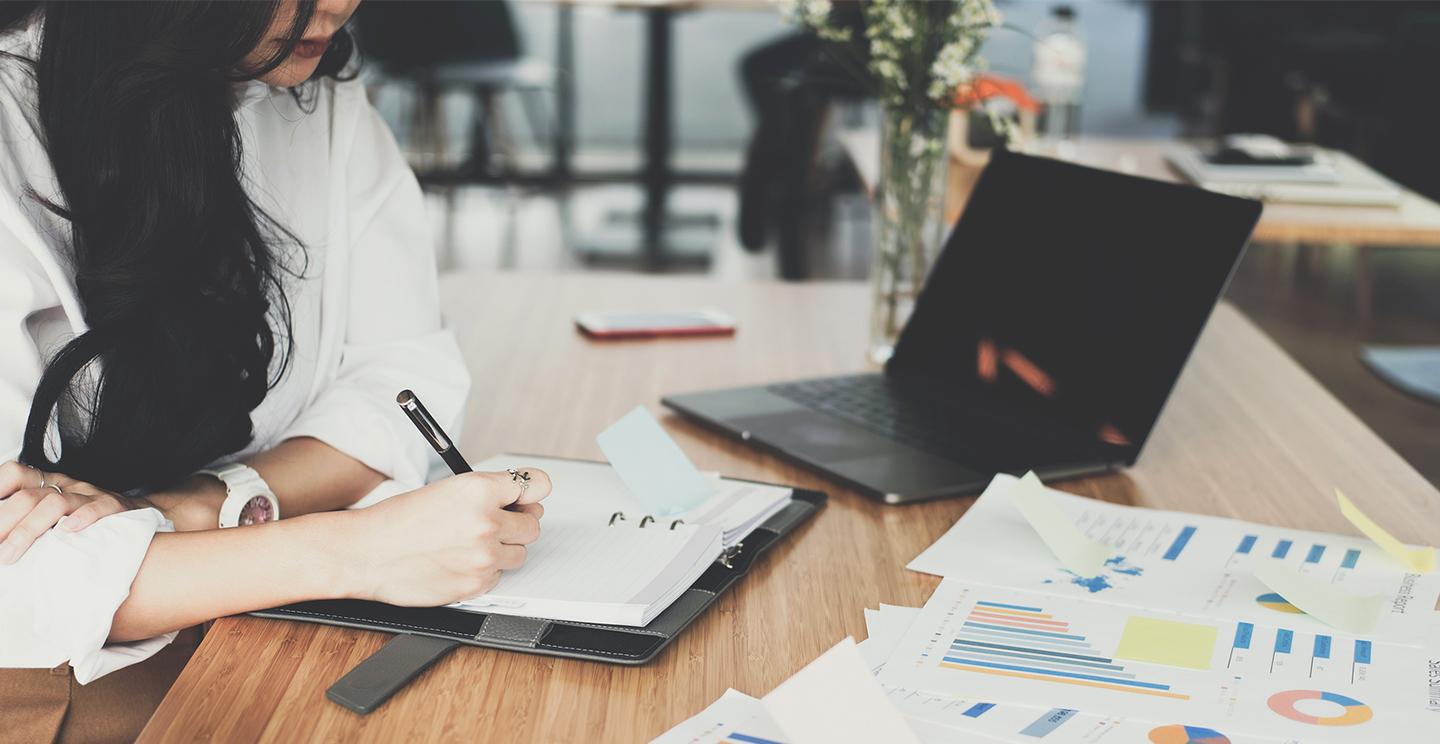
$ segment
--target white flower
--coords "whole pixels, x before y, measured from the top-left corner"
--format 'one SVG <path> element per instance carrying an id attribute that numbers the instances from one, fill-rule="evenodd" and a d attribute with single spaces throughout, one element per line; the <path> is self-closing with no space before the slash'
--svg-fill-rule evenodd
<path id="1" fill-rule="evenodd" d="M 780 13 L 783 19 L 788 23 L 810 29 L 823 39 L 836 42 L 847 41 L 852 37 L 849 29 L 833 26 L 830 22 L 832 7 L 831 0 L 777 0 Z"/>
<path id="2" fill-rule="evenodd" d="M 941 106 L 950 106 L 952 93 L 959 86 L 972 81 L 984 64 L 978 53 L 989 29 L 1002 23 L 992 0 L 870 0 L 865 4 L 866 32 L 870 55 L 870 70 L 880 87 L 880 93 L 887 106 L 915 106 L 918 102 L 914 94 L 923 92 L 924 97 Z M 777 0 L 781 13 L 789 22 L 811 29 L 824 40 L 850 41 L 850 30 L 831 24 L 832 0 Z M 925 2 L 949 2 L 940 21 Z"/>

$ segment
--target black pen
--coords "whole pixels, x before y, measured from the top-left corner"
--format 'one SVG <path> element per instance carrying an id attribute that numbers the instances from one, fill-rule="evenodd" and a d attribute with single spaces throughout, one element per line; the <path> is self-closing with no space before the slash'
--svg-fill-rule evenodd
<path id="1" fill-rule="evenodd" d="M 416 395 L 407 388 L 398 394 L 396 401 L 415 426 L 453 472 L 457 475 L 472 472 L 472 468 L 460 453 L 453 442 L 431 415 Z"/>

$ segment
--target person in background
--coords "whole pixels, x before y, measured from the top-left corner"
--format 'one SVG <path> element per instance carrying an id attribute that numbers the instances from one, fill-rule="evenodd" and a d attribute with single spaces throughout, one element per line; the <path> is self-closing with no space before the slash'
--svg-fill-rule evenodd
<path id="1" fill-rule="evenodd" d="M 217 617 L 308 599 L 354 597 L 407 605 L 439 605 L 483 593 L 522 561 L 538 530 L 549 479 L 536 469 L 527 484 L 505 473 L 476 473 L 425 485 L 430 452 L 393 400 L 400 388 L 414 388 L 450 428 L 462 410 L 470 382 L 454 340 L 442 326 L 421 195 L 390 134 L 353 80 L 352 44 L 345 27 L 358 0 L 186 1 L 169 2 L 6 2 L 0 5 L 0 463 L 0 739 L 32 741 L 133 740 L 193 648 L 198 624 Z"/>
<path id="2" fill-rule="evenodd" d="M 766 244 L 773 228 L 778 234 L 777 249 L 781 277 L 787 279 L 805 279 L 809 271 L 805 253 L 803 212 L 808 176 L 818 148 L 824 118 L 831 101 L 837 97 L 864 97 L 871 89 L 863 60 L 852 60 L 836 54 L 835 46 L 807 30 L 786 33 L 745 53 L 738 73 L 756 122 L 744 158 L 739 187 L 739 237 L 744 248 L 758 253 Z M 849 29 L 853 39 L 864 40 L 864 5 L 856 0 L 842 0 L 833 4 L 832 21 L 837 27 Z"/>

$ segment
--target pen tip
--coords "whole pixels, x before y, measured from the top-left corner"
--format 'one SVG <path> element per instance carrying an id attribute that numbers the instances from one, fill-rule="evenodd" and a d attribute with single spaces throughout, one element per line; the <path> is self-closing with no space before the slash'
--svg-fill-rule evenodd
<path id="1" fill-rule="evenodd" d="M 412 391 L 408 389 L 403 390 L 397 395 L 396 400 L 397 404 L 404 406 L 414 403 L 415 397 Z"/>

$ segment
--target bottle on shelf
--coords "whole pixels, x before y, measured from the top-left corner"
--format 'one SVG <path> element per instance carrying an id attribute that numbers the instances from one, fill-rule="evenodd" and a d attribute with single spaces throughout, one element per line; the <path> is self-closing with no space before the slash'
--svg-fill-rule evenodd
<path id="1" fill-rule="evenodd" d="M 1051 9 L 1051 15 L 1038 27 L 1034 47 L 1032 79 L 1042 107 L 1041 137 L 1056 142 L 1074 137 L 1078 132 L 1080 108 L 1080 97 L 1083 87 L 1086 62 L 1086 48 L 1076 26 L 1074 7 L 1067 5 L 1057 5 Z"/>

